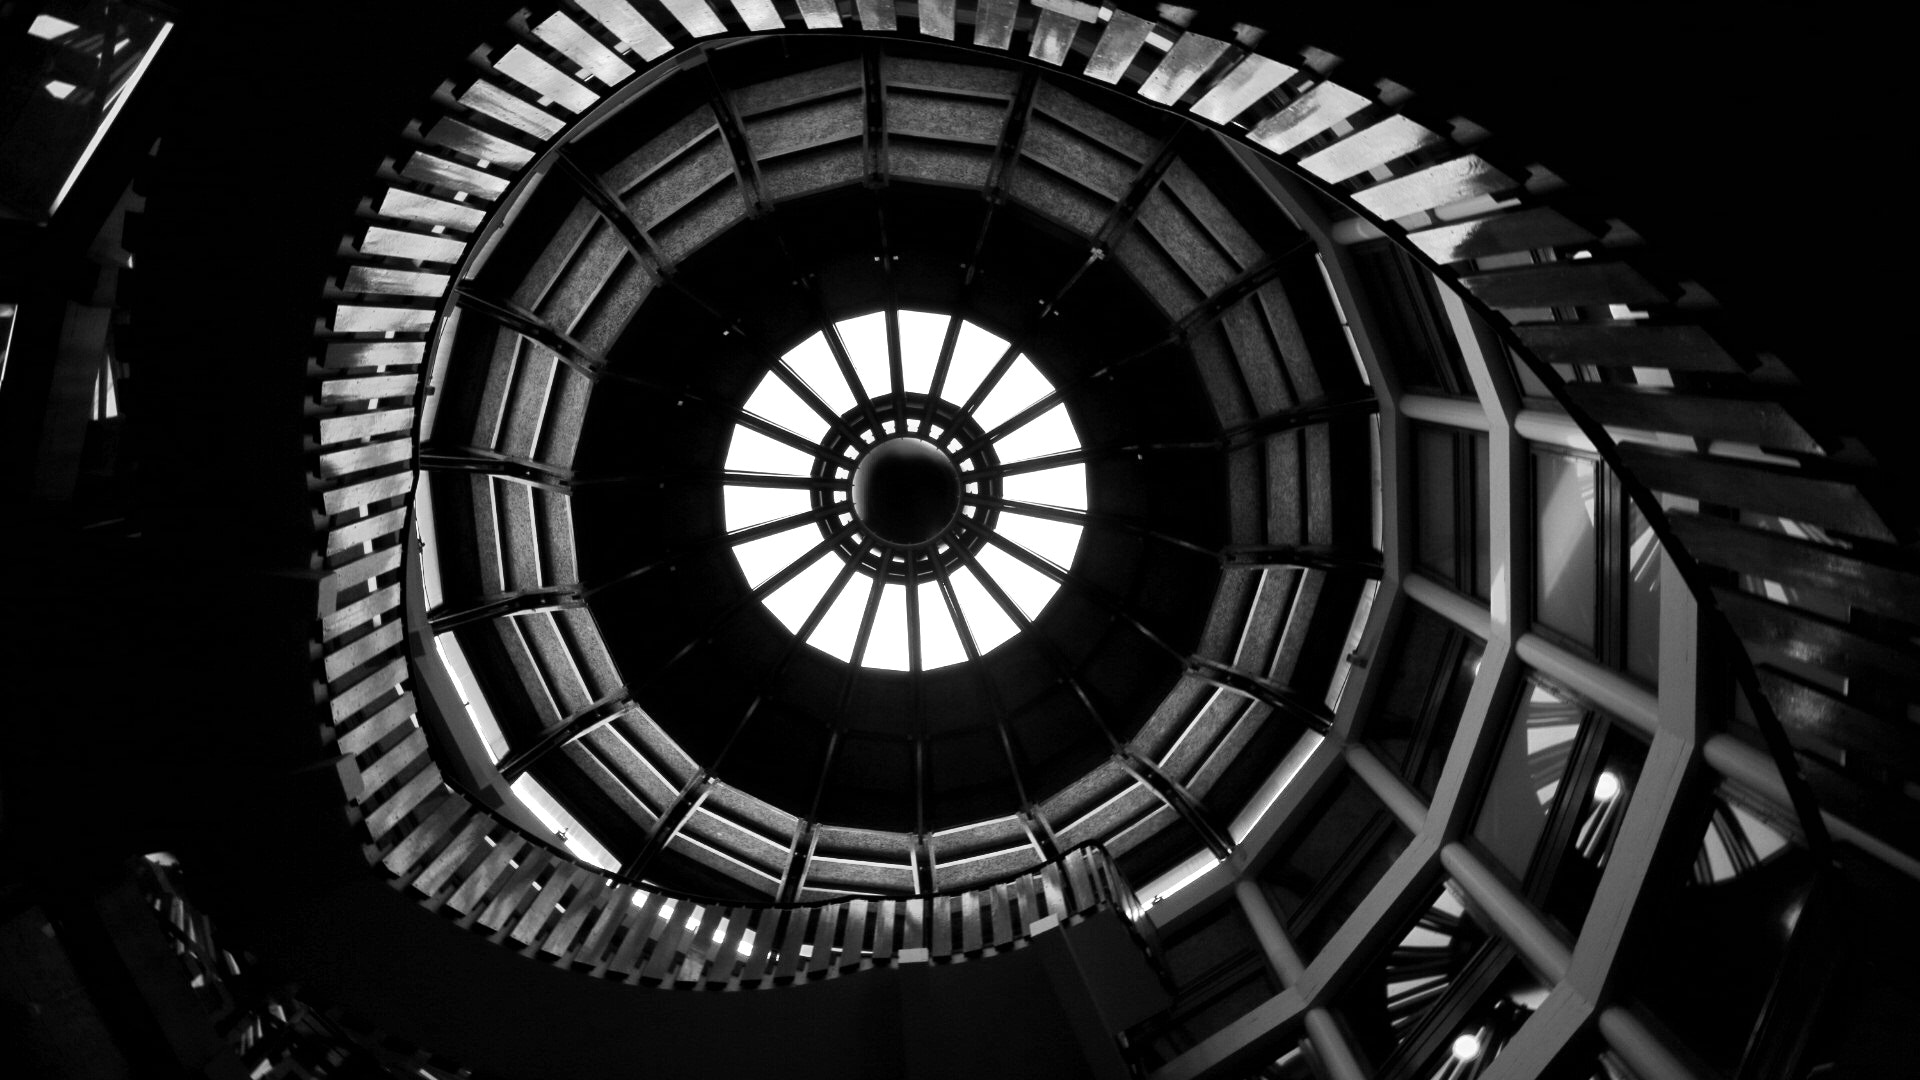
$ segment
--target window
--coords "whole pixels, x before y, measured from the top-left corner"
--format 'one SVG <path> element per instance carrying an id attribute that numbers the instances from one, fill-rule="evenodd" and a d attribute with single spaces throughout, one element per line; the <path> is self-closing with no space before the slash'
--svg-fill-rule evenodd
<path id="1" fill-rule="evenodd" d="M 1524 681 L 1506 734 L 1500 746 L 1472 830 L 1473 841 L 1539 906 L 1571 932 L 1578 932 L 1610 854 L 1647 751 L 1637 734 L 1535 678 Z"/>
<path id="2" fill-rule="evenodd" d="M 1488 435 L 1418 424 L 1414 426 L 1416 543 L 1415 560 L 1421 572 L 1485 601 L 1491 596 L 1490 472 Z"/>
<path id="3" fill-rule="evenodd" d="M 1417 791 L 1431 800 L 1484 654 L 1484 644 L 1422 606 L 1412 605 L 1391 656 L 1384 658 L 1383 686 L 1365 726 L 1363 740 L 1385 764 L 1395 769 Z"/>
<path id="4" fill-rule="evenodd" d="M 1405 387 L 1410 391 L 1463 397 L 1474 393 L 1458 343 L 1446 321 L 1439 296 L 1439 285 L 1432 274 L 1392 242 L 1384 240 L 1352 247 L 1353 266 L 1359 284 L 1370 298 L 1376 319 L 1371 326 L 1386 361 L 1396 366 Z"/>
<path id="5" fill-rule="evenodd" d="M 1625 496 L 1615 476 L 1598 459 L 1555 451 L 1535 450 L 1532 460 L 1535 534 L 1534 617 L 1537 631 L 1651 684 L 1658 676 L 1660 550 L 1647 520 Z"/>

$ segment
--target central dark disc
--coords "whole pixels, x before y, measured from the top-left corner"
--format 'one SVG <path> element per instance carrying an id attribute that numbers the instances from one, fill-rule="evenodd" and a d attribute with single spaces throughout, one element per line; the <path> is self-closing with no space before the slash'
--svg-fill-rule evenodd
<path id="1" fill-rule="evenodd" d="M 863 455 L 853 475 L 853 505 L 863 524 L 880 540 L 899 545 L 917 545 L 933 540 L 945 530 L 958 513 L 962 487 L 957 467 L 939 447 L 914 437 L 897 437 L 880 443 Z"/>

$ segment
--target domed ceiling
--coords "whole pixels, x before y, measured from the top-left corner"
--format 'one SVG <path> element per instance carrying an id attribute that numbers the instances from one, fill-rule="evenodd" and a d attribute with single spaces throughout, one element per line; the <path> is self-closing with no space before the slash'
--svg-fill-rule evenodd
<path id="1" fill-rule="evenodd" d="M 1013 64 L 940 47 L 784 38 L 731 45 L 599 107 L 512 191 L 485 170 L 493 155 L 528 153 L 478 127 L 436 128 L 397 176 L 453 186 L 488 214 L 445 328 L 424 418 L 430 625 L 470 672 L 500 730 L 492 752 L 507 780 L 529 777 L 629 873 L 693 892 L 792 897 L 943 890 L 1007 876 L 1081 843 L 1103 842 L 1140 885 L 1226 854 L 1286 756 L 1328 718 L 1369 572 L 1327 554 L 1375 548 L 1367 389 L 1319 265 L 1267 176 L 1190 121 Z M 512 100 L 479 111 L 511 126 L 528 122 Z"/>

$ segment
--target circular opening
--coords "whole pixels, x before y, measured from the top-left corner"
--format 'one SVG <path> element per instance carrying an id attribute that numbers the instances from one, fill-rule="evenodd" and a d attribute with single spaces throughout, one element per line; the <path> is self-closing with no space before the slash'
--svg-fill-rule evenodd
<path id="1" fill-rule="evenodd" d="M 876 537 L 892 544 L 914 546 L 925 544 L 944 533 L 960 510 L 961 486 L 958 468 L 945 453 L 932 443 L 915 437 L 897 437 L 882 442 L 864 455 L 853 474 L 852 499 L 856 515 Z"/>
<path id="2" fill-rule="evenodd" d="M 780 623 L 821 652 L 864 667 L 914 671 L 938 668 L 986 654 L 1036 619 L 1070 573 L 1087 515 L 1087 487 L 1078 436 L 1056 389 L 1017 345 L 953 315 L 896 309 L 839 320 L 783 354 L 744 402 L 726 455 L 723 504 L 731 546 L 748 585 Z"/>

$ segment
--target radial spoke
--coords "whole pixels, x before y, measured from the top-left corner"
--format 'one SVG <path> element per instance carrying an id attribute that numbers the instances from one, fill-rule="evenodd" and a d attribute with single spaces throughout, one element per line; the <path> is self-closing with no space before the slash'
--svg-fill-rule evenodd
<path id="1" fill-rule="evenodd" d="M 775 359 L 771 368 L 772 373 L 836 432 L 850 442 L 857 445 L 861 441 L 858 433 L 839 416 L 783 359 Z"/>
<path id="2" fill-rule="evenodd" d="M 968 477 L 995 477 L 1042 471 L 1066 465 L 1080 464 L 1105 458 L 1132 455 L 1141 456 L 1150 452 L 1179 451 L 1211 451 L 1219 449 L 1218 444 L 1210 441 L 1176 443 L 1154 443 L 1092 448 L 1087 447 L 1010 463 L 1004 463 L 980 468 L 968 473 Z"/>
<path id="3" fill-rule="evenodd" d="M 874 622 L 876 618 L 884 589 L 885 580 L 882 575 L 876 574 L 872 576 L 872 583 L 867 601 L 865 605 L 860 626 L 855 641 L 851 664 L 856 668 L 862 665 Z"/>
<path id="4" fill-rule="evenodd" d="M 1122 519 L 1098 513 L 970 494 L 963 497 L 963 501 L 971 505 L 998 510 L 1007 513 L 1087 527 L 1095 527 L 1154 539 L 1215 560 L 1220 557 L 1219 552 L 1214 549 Z"/>
<path id="5" fill-rule="evenodd" d="M 718 544 L 740 544 L 833 516 L 848 509 L 848 502 L 841 500 L 831 504 L 736 532 L 715 534 L 664 554 L 636 568 L 585 589 L 584 595 L 590 597 L 608 588 L 637 578 L 651 571 L 690 557 Z M 855 526 L 848 524 L 837 535 L 849 535 Z"/>
<path id="6" fill-rule="evenodd" d="M 904 432 L 908 429 L 908 421 L 903 357 L 897 305 L 890 304 L 886 310 L 886 331 L 889 360 L 889 374 L 896 423 L 899 431 Z"/>
<path id="7" fill-rule="evenodd" d="M 736 423 L 823 461 L 833 464 L 846 464 L 845 459 L 828 452 L 817 443 L 794 433 L 782 426 L 748 411 L 744 408 L 652 380 L 621 372 L 608 371 L 603 373 L 603 379 L 675 396 L 677 401 L 691 402 L 730 418 Z"/>
<path id="8" fill-rule="evenodd" d="M 917 675 L 922 669 L 922 634 L 920 620 L 918 580 L 918 574 L 910 571 L 906 586 L 906 609 L 907 615 L 909 670 Z"/>
<path id="9" fill-rule="evenodd" d="M 1101 590 L 1029 551 L 976 521 L 968 519 L 963 526 L 977 531 L 988 540 L 1019 561 L 1061 585 L 1071 585 L 1101 606 L 1130 625 L 1151 643 L 1186 662 L 1189 657 L 1168 643 Z"/>
<path id="10" fill-rule="evenodd" d="M 856 399 L 872 430 L 877 433 L 883 430 L 883 424 L 871 398 L 853 365 L 852 360 L 835 324 L 827 322 L 822 331 L 842 377 Z"/>
<path id="11" fill-rule="evenodd" d="M 943 436 L 962 426 L 985 401 L 1020 356 L 1019 346 L 1010 343 L 1002 355 L 985 375 L 950 423 L 942 427 Z"/>
<path id="12" fill-rule="evenodd" d="M 957 315 L 951 317 L 936 363 L 928 395 L 930 401 L 939 402 L 949 372 L 958 337 L 964 321 Z M 930 407 L 922 416 L 919 431 L 924 436 L 931 432 L 935 411 Z"/>
<path id="13" fill-rule="evenodd" d="M 976 527 L 969 522 L 965 524 L 957 523 L 947 532 L 948 542 L 965 563 L 1000 608 L 1004 611 L 1020 632 L 1026 631 L 1031 625 L 1031 621 L 994 578 L 965 547 L 960 532 L 963 527 Z"/>

